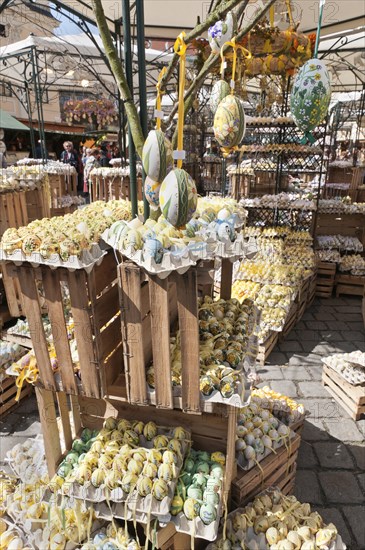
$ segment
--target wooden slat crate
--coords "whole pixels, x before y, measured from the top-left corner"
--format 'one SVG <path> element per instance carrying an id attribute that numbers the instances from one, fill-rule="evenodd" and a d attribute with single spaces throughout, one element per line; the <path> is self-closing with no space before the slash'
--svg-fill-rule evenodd
<path id="1" fill-rule="evenodd" d="M 23 191 L 13 191 L 9 193 L 0 193 L 0 239 L 6 229 L 13 227 L 17 228 L 28 224 L 28 217 L 26 203 L 26 193 Z"/>
<path id="2" fill-rule="evenodd" d="M 338 234 L 357 237 L 365 247 L 365 214 L 339 214 L 339 215 L 327 213 L 319 213 L 317 218 L 316 235 L 333 235 Z"/>
<path id="3" fill-rule="evenodd" d="M 276 450 L 276 454 L 272 453 L 262 460 L 259 468 L 257 465 L 250 470 L 246 471 L 237 468 L 237 477 L 233 480 L 231 489 L 233 503 L 238 507 L 243 506 L 253 500 L 255 496 L 265 489 L 271 486 L 279 487 L 286 494 L 292 489 L 295 482 L 296 464 L 301 438 L 297 433 L 291 440 L 291 443 L 288 449 L 284 446 Z"/>
<path id="4" fill-rule="evenodd" d="M 117 266 L 113 252 L 109 251 L 100 264 L 95 266 L 89 274 L 82 270 L 70 271 L 64 268 L 51 269 L 47 266 L 34 267 L 25 263 L 20 266 L 16 266 L 7 261 L 4 265 L 8 275 L 18 280 L 23 295 L 24 311 L 28 321 L 39 372 L 40 383 L 46 388 L 56 391 L 62 390 L 71 394 L 82 394 L 88 396 L 101 398 L 107 395 L 108 387 L 123 370 L 122 344 L 120 329 L 120 315 L 118 299 Z M 44 291 L 44 297 L 51 325 L 54 344 L 60 367 L 61 384 L 55 378 L 49 358 L 47 342 L 41 319 L 41 309 L 38 298 L 37 280 L 41 281 Z M 67 332 L 61 289 L 61 282 L 66 283 L 69 290 L 72 316 L 75 324 L 75 335 L 79 356 L 81 383 L 75 375 Z"/>
<path id="5" fill-rule="evenodd" d="M 271 330 L 271 333 L 265 341 L 261 344 L 259 346 L 257 358 L 257 362 L 260 366 L 264 366 L 270 355 L 277 343 L 278 339 L 279 333 Z"/>
<path id="6" fill-rule="evenodd" d="M 335 263 L 327 262 L 319 262 L 318 266 L 316 288 L 316 296 L 325 297 L 329 297 L 332 295 L 335 281 L 336 265 Z"/>
<path id="7" fill-rule="evenodd" d="M 107 201 L 115 199 L 130 199 L 130 180 L 129 176 L 122 176 L 108 175 L 104 176 L 98 175 L 91 175 L 90 196 L 90 203 L 99 200 Z M 142 200 L 142 178 L 137 176 L 137 196 L 138 200 Z"/>
<path id="8" fill-rule="evenodd" d="M 354 386 L 345 380 L 337 373 L 332 369 L 326 365 L 323 366 L 322 382 L 326 389 L 334 398 L 348 413 L 354 420 L 359 420 L 365 413 L 365 384 L 358 386 Z"/>
<path id="9" fill-rule="evenodd" d="M 32 393 L 32 386 L 27 383 L 24 384 L 21 390 L 19 401 L 14 401 L 17 393 L 16 378 L 14 377 L 7 377 L 0 382 L 0 417 L 3 418 L 7 414 L 13 411 L 19 404 L 23 399 Z"/>
<path id="10" fill-rule="evenodd" d="M 33 190 L 27 190 L 25 193 L 26 207 L 27 211 L 28 223 L 41 218 L 50 217 L 50 211 L 49 202 L 46 193 L 46 186 L 44 185 Z"/>
<path id="11" fill-rule="evenodd" d="M 317 279 L 317 269 L 316 269 L 313 275 L 310 279 L 310 281 L 308 291 L 306 308 L 309 308 L 312 304 L 315 298 L 316 293 Z"/>
<path id="12" fill-rule="evenodd" d="M 359 296 L 363 296 L 365 287 L 365 276 L 356 276 L 352 275 L 338 274 L 335 278 L 336 293 L 336 297 L 338 297 L 342 294 L 352 295 Z"/>
<path id="13" fill-rule="evenodd" d="M 51 208 L 58 208 L 59 204 L 59 199 L 67 194 L 72 196 L 77 194 L 77 173 L 71 175 L 59 174 L 48 174 L 49 185 L 50 195 Z"/>
<path id="14" fill-rule="evenodd" d="M 211 269 L 211 262 L 201 263 L 196 267 L 191 267 L 185 274 L 172 273 L 165 279 L 150 275 L 131 262 L 124 262 L 119 266 L 120 296 L 123 340 L 126 375 L 126 389 L 129 402 L 138 405 L 156 404 L 158 408 L 170 409 L 177 407 L 191 413 L 200 413 L 202 409 L 199 384 L 200 380 L 199 346 L 198 293 L 198 281 L 202 273 Z M 172 327 L 178 319 L 181 341 L 182 396 L 174 398 L 172 390 L 170 348 L 170 334 L 176 333 Z M 232 270 L 232 263 L 223 262 L 222 271 L 221 297 L 225 299 L 230 297 Z M 155 373 L 155 395 L 151 396 L 146 379 L 146 367 L 153 361 Z"/>
<path id="15" fill-rule="evenodd" d="M 279 340 L 281 341 L 285 339 L 285 338 L 291 331 L 295 326 L 296 323 L 298 319 L 297 315 L 298 311 L 298 304 L 294 303 L 293 303 L 290 309 L 286 319 L 285 322 L 283 329 L 279 334 Z"/>

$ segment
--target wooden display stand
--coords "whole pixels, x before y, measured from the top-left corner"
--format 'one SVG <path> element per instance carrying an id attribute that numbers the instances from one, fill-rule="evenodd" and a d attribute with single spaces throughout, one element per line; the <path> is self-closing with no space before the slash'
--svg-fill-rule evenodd
<path id="1" fill-rule="evenodd" d="M 19 401 L 15 401 L 16 394 L 18 389 L 16 385 L 16 378 L 11 376 L 12 377 L 7 377 L 0 382 L 0 417 L 4 419 L 4 416 L 15 410 L 23 399 L 32 393 L 33 387 L 27 383 L 23 385 L 22 389 L 20 394 Z"/>
<path id="2" fill-rule="evenodd" d="M 51 208 L 55 209 L 59 208 L 59 199 L 64 196 L 69 195 L 73 196 L 77 194 L 77 172 L 69 175 L 63 174 L 48 174 L 49 187 L 50 193 Z"/>
<path id="3" fill-rule="evenodd" d="M 317 277 L 317 268 L 316 268 L 312 277 L 310 278 L 308 291 L 306 309 L 307 309 L 311 306 L 314 300 L 316 295 Z"/>
<path id="4" fill-rule="evenodd" d="M 365 247 L 365 215 L 361 214 L 341 214 L 319 213 L 317 218 L 316 231 L 316 235 L 333 235 L 340 234 L 346 236 L 350 236 L 357 237 Z"/>
<path id="5" fill-rule="evenodd" d="M 130 200 L 130 180 L 129 176 L 101 175 L 96 175 L 92 174 L 90 178 L 91 179 L 90 192 L 90 202 L 94 202 L 98 200 L 107 201 L 111 200 L 126 199 Z M 142 178 L 137 176 L 137 200 L 143 200 L 142 191 Z"/>
<path id="6" fill-rule="evenodd" d="M 245 471 L 239 468 L 237 470 L 237 477 L 233 480 L 232 487 L 232 499 L 235 507 L 241 507 L 252 501 L 258 493 L 269 487 L 273 486 L 277 487 L 286 495 L 292 492 L 295 483 L 296 465 L 301 438 L 297 433 L 289 444 L 287 449 L 284 445 L 263 459 L 260 463 L 249 470 Z"/>
<path id="7" fill-rule="evenodd" d="M 315 295 L 321 297 L 327 298 L 332 296 L 335 281 L 336 265 L 335 263 L 327 262 L 319 262 L 318 266 L 316 287 L 316 291 Z"/>
<path id="8" fill-rule="evenodd" d="M 326 389 L 354 420 L 359 420 L 365 413 L 365 384 L 354 386 L 348 382 L 331 368 L 324 364 L 323 369 L 322 382 Z"/>
<path id="9" fill-rule="evenodd" d="M 358 276 L 342 274 L 338 274 L 335 278 L 336 292 L 336 297 L 338 297 L 342 294 L 352 295 L 359 296 L 363 296 L 365 288 L 365 276 Z"/>
<path id="10" fill-rule="evenodd" d="M 279 334 L 279 341 L 283 341 L 285 338 L 291 331 L 295 326 L 298 320 L 298 304 L 294 302 L 291 307 L 287 316 L 283 329 Z"/>
<path id="11" fill-rule="evenodd" d="M 114 254 L 110 251 L 99 265 L 95 265 L 90 274 L 82 269 L 70 271 L 65 268 L 52 269 L 48 266 L 32 267 L 29 263 L 17 267 L 9 262 L 3 265 L 8 276 L 16 279 L 19 283 L 23 298 L 24 312 L 28 320 L 38 367 L 40 384 L 50 390 L 101 398 L 108 394 L 108 385 L 112 383 L 123 369 L 122 346 L 120 328 L 120 316 L 118 300 L 117 267 Z M 75 375 L 65 320 L 61 289 L 61 282 L 66 283 L 69 289 L 72 315 L 75 326 L 75 334 L 79 356 L 81 383 Z M 39 301 L 36 279 L 41 281 L 52 330 L 54 344 L 58 360 L 61 367 L 60 372 L 61 382 L 56 379 L 50 363 L 47 340 L 44 331 L 41 317 L 42 313 Z"/>
<path id="12" fill-rule="evenodd" d="M 264 366 L 271 353 L 275 347 L 278 341 L 280 332 L 272 331 L 271 332 L 267 339 L 263 343 L 259 345 L 257 358 L 256 362 L 261 366 Z"/>

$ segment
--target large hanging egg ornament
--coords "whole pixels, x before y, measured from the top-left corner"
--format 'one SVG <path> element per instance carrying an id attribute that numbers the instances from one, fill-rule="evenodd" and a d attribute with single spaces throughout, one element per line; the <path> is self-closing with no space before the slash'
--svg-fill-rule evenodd
<path id="1" fill-rule="evenodd" d="M 175 227 L 182 227 L 191 219 L 196 210 L 197 204 L 197 192 L 195 182 L 185 170 L 177 168 L 168 174 L 161 185 L 160 194 L 160 207 L 163 215 L 169 223 Z"/>
<path id="2" fill-rule="evenodd" d="M 159 207 L 159 197 L 161 185 L 161 183 L 155 181 L 148 176 L 147 175 L 145 180 L 144 187 L 144 193 L 146 197 L 147 200 L 152 207 Z"/>
<path id="3" fill-rule="evenodd" d="M 208 37 L 209 43 L 213 53 L 220 53 L 221 48 L 226 42 L 231 40 L 236 33 L 237 29 L 237 19 L 235 13 L 230 11 L 227 14 L 224 21 L 220 21 L 216 22 L 213 26 L 209 27 L 208 32 Z"/>
<path id="4" fill-rule="evenodd" d="M 215 114 L 213 128 L 215 137 L 221 147 L 233 147 L 239 144 L 243 138 L 246 129 L 244 109 L 241 100 L 235 96 L 230 94 L 221 101 Z"/>
<path id="5" fill-rule="evenodd" d="M 220 103 L 226 96 L 230 94 L 230 86 L 226 81 L 222 80 L 218 80 L 212 87 L 211 95 L 209 101 L 209 106 L 213 114 L 215 114 Z"/>
<path id="6" fill-rule="evenodd" d="M 329 73 L 324 62 L 317 59 L 311 59 L 304 64 L 296 76 L 292 90 L 290 100 L 291 111 L 294 121 L 301 130 L 308 133 L 321 123 L 326 116 L 331 96 L 331 90 Z"/>
<path id="7" fill-rule="evenodd" d="M 161 130 L 151 130 L 148 135 L 143 147 L 142 154 L 142 161 L 143 167 L 148 177 L 152 179 L 155 182 L 162 182 L 166 175 L 171 169 L 173 165 L 172 146 L 170 142 Z"/>

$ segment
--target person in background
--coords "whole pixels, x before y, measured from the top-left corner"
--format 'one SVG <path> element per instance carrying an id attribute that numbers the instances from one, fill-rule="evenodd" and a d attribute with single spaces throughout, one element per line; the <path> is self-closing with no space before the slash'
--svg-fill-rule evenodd
<path id="1" fill-rule="evenodd" d="M 100 166 L 98 161 L 99 151 L 96 147 L 92 149 L 88 148 L 86 151 L 86 161 L 84 165 L 84 185 L 83 190 L 85 195 L 87 196 L 89 192 L 89 176 L 92 169 Z"/>
<path id="2" fill-rule="evenodd" d="M 60 159 L 61 162 L 72 165 L 76 170 L 79 174 L 79 156 L 76 150 L 74 149 L 73 144 L 71 141 L 65 141 L 63 144 L 64 150 L 61 154 Z"/>
<path id="3" fill-rule="evenodd" d="M 100 150 L 99 165 L 102 167 L 108 167 L 109 165 L 109 160 L 108 156 L 107 147 L 104 145 L 102 145 Z"/>
<path id="4" fill-rule="evenodd" d="M 37 159 L 41 159 L 43 158 L 48 159 L 49 157 L 48 152 L 46 148 L 44 143 L 42 143 L 42 140 L 38 140 L 38 142 L 35 148 L 35 158 Z M 44 158 L 42 155 L 42 147 L 43 149 Z"/>
<path id="5" fill-rule="evenodd" d="M 7 168 L 6 152 L 4 152 L 4 153 L 0 151 L 0 168 Z"/>

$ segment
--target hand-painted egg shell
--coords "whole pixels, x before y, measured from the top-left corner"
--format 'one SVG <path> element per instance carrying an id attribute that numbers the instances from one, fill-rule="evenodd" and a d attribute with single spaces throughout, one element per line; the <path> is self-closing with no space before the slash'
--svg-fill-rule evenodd
<path id="1" fill-rule="evenodd" d="M 170 512 L 172 516 L 175 516 L 180 513 L 183 509 L 184 502 L 182 498 L 178 495 L 175 495 L 171 502 L 170 508 Z"/>
<path id="2" fill-rule="evenodd" d="M 166 482 L 162 479 L 159 479 L 154 482 L 152 494 L 156 500 L 161 501 L 168 495 L 168 486 Z"/>
<path id="3" fill-rule="evenodd" d="M 210 504 L 214 506 L 218 505 L 219 501 L 219 496 L 217 492 L 210 490 L 206 490 L 203 494 L 203 499 L 204 503 Z"/>
<path id="4" fill-rule="evenodd" d="M 171 170 L 173 164 L 172 151 L 172 145 L 161 130 L 151 130 L 148 135 L 143 147 L 142 154 L 142 163 L 147 176 L 156 182 L 162 182 L 169 170 Z"/>
<path id="5" fill-rule="evenodd" d="M 199 516 L 200 509 L 200 505 L 199 502 L 191 498 L 188 498 L 185 502 L 183 507 L 184 513 L 186 517 L 188 520 L 192 520 L 197 517 Z"/>
<path id="6" fill-rule="evenodd" d="M 203 497 L 203 494 L 201 488 L 192 485 L 187 489 L 187 493 L 188 497 L 199 501 L 202 501 Z"/>
<path id="7" fill-rule="evenodd" d="M 215 137 L 221 147 L 232 147 L 238 145 L 241 141 L 245 133 L 245 117 L 243 105 L 240 99 L 232 95 L 227 95 L 220 103 L 215 114 L 213 128 Z"/>
<path id="8" fill-rule="evenodd" d="M 294 120 L 298 127 L 305 132 L 310 131 L 320 124 L 326 116 L 331 96 L 331 89 L 329 73 L 324 62 L 317 59 L 311 59 L 302 66 L 295 79 L 292 90 L 290 99 L 291 113 Z"/>
<path id="9" fill-rule="evenodd" d="M 158 239 L 152 238 L 148 238 L 145 242 L 142 249 L 142 254 L 144 261 L 148 258 L 153 258 L 156 264 L 160 264 L 163 258 L 164 252 L 162 244 Z"/>
<path id="10" fill-rule="evenodd" d="M 185 170 L 176 168 L 167 175 L 162 184 L 160 192 L 160 208 L 166 220 L 175 227 L 182 227 L 191 219 L 196 210 L 197 204 L 197 192 L 194 180 L 191 177 Z"/>
<path id="11" fill-rule="evenodd" d="M 219 220 L 216 225 L 217 231 L 218 240 L 224 242 L 232 242 L 235 240 L 235 236 L 234 227 L 229 223 L 225 221 L 221 220 Z"/>
<path id="12" fill-rule="evenodd" d="M 208 32 L 208 37 L 209 43 L 213 53 L 220 53 L 221 48 L 225 42 L 230 41 L 236 32 L 237 28 L 237 19 L 235 13 L 230 11 L 227 14 L 224 21 L 220 21 L 216 22 L 213 26 L 209 27 Z"/>
<path id="13" fill-rule="evenodd" d="M 144 187 L 144 193 L 146 197 L 146 198 L 150 205 L 157 207 L 159 206 L 159 197 L 160 193 L 161 183 L 155 181 L 148 176 L 147 175 L 145 180 Z"/>
<path id="14" fill-rule="evenodd" d="M 218 80 L 213 86 L 209 100 L 209 105 L 211 110 L 213 114 L 215 114 L 220 103 L 230 92 L 230 88 L 228 83 L 223 80 Z"/>
<path id="15" fill-rule="evenodd" d="M 142 476 L 143 477 L 140 477 L 137 483 L 137 490 L 140 496 L 144 497 L 151 493 L 152 491 L 152 482 L 150 478 Z"/>
<path id="16" fill-rule="evenodd" d="M 208 503 L 201 505 L 200 513 L 200 517 L 204 524 L 208 525 L 213 522 L 216 518 L 216 511 L 214 505 Z"/>
<path id="17" fill-rule="evenodd" d="M 156 436 L 157 432 L 157 428 L 156 424 L 152 421 L 150 421 L 144 426 L 143 433 L 144 437 L 148 440 L 146 441 L 150 441 Z"/>
<path id="18" fill-rule="evenodd" d="M 231 377 L 227 376 L 222 379 L 220 383 L 220 388 L 221 395 L 225 398 L 229 398 L 234 394 L 235 390 L 235 383 L 233 379 Z"/>

